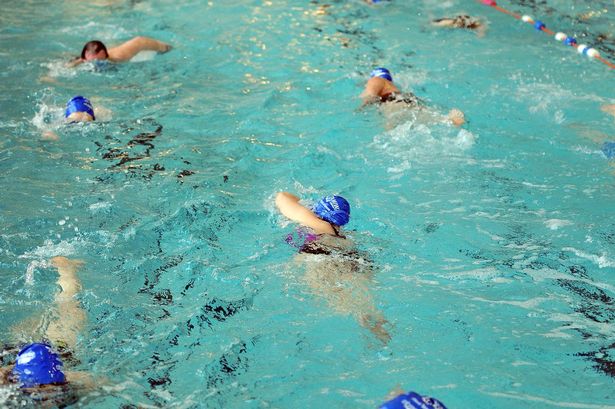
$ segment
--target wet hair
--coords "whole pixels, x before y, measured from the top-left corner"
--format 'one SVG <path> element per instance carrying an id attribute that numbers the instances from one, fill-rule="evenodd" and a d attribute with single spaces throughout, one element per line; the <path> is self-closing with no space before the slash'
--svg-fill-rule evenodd
<path id="1" fill-rule="evenodd" d="M 86 58 L 86 53 L 91 54 L 96 54 L 100 52 L 102 50 L 104 50 L 106 58 L 108 58 L 109 57 L 108 52 L 106 47 L 102 42 L 97 40 L 93 40 L 86 43 L 82 50 L 81 54 L 81 58 L 85 60 Z"/>

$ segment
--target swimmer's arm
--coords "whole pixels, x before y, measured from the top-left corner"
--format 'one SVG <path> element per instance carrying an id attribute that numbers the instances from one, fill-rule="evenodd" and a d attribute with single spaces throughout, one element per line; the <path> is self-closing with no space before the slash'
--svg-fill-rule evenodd
<path id="1" fill-rule="evenodd" d="M 67 63 L 66 66 L 70 68 L 76 67 L 76 66 L 81 64 L 86 60 L 84 60 L 80 57 L 75 57 L 75 58 Z"/>
<path id="2" fill-rule="evenodd" d="M 74 349 L 79 334 L 85 325 L 86 321 L 86 315 L 79 301 L 74 297 L 81 289 L 81 283 L 77 275 L 78 270 L 84 265 L 83 261 L 70 259 L 60 256 L 51 258 L 51 263 L 58 271 L 58 277 L 57 284 L 61 287 L 61 291 L 55 296 L 55 307 L 57 311 L 57 318 L 51 321 L 48 326 L 46 333 L 47 338 L 57 343 L 61 343 L 67 346 L 71 349 Z"/>
<path id="3" fill-rule="evenodd" d="M 55 141 L 59 140 L 59 137 L 54 131 L 48 130 L 44 131 L 43 131 L 41 135 L 42 140 Z"/>
<path id="4" fill-rule="evenodd" d="M 454 19 L 450 18 L 440 18 L 442 19 L 437 19 L 432 21 L 432 25 L 439 27 L 454 27 L 455 21 Z"/>
<path id="5" fill-rule="evenodd" d="M 141 51 L 156 51 L 162 53 L 169 51 L 172 47 L 170 45 L 148 37 L 138 36 L 116 47 L 111 48 L 108 52 L 110 61 L 128 61 Z"/>
<path id="6" fill-rule="evenodd" d="M 453 125 L 459 127 L 465 124 L 465 114 L 461 111 L 458 109 L 452 109 L 448 114 L 448 118 Z"/>
<path id="7" fill-rule="evenodd" d="M 378 102 L 380 101 L 380 96 L 385 86 L 385 81 L 381 78 L 375 77 L 368 80 L 368 81 L 363 92 L 362 91 L 361 97 L 363 100 L 362 106 Z"/>
<path id="8" fill-rule="evenodd" d="M 282 214 L 288 218 L 312 229 L 318 234 L 335 234 L 335 231 L 329 223 L 319 218 L 309 209 L 299 203 L 300 198 L 288 192 L 281 192 L 276 195 L 276 205 Z"/>

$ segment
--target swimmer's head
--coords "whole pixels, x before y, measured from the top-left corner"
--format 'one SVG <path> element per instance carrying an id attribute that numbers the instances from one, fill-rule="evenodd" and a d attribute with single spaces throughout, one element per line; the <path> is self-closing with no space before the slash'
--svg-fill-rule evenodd
<path id="1" fill-rule="evenodd" d="M 65 113 L 65 117 L 68 122 L 85 122 L 94 121 L 95 117 L 93 107 L 90 101 L 86 98 L 82 96 L 74 96 L 67 104 Z"/>
<path id="2" fill-rule="evenodd" d="M 86 43 L 82 50 L 81 55 L 81 59 L 86 60 L 105 60 L 109 57 L 106 46 L 102 42 L 97 40 L 93 40 Z"/>
<path id="3" fill-rule="evenodd" d="M 33 343 L 23 348 L 18 354 L 12 374 L 19 383 L 21 387 L 27 388 L 50 384 L 61 384 L 66 382 L 65 376 L 62 370 L 62 363 L 57 354 L 52 351 L 50 346 L 42 343 Z"/>
<path id="4" fill-rule="evenodd" d="M 337 226 L 342 226 L 348 223 L 350 218 L 350 206 L 347 200 L 340 196 L 328 196 L 322 198 L 314 207 L 312 210 L 318 217 L 328 222 Z"/>
<path id="5" fill-rule="evenodd" d="M 382 67 L 378 67 L 373 70 L 370 75 L 370 78 L 377 77 L 385 79 L 392 82 L 393 80 L 390 71 L 387 69 Z"/>

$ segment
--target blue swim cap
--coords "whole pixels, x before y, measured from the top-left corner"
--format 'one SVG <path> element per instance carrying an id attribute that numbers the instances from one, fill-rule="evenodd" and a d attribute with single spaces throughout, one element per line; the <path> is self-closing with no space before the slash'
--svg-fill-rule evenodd
<path id="1" fill-rule="evenodd" d="M 63 365 L 57 354 L 52 351 L 50 346 L 42 343 L 34 343 L 24 347 L 19 353 L 12 373 L 20 382 L 21 386 L 26 388 L 55 383 L 65 383 L 65 376 L 61 369 Z"/>
<path id="2" fill-rule="evenodd" d="M 95 119 L 93 107 L 90 101 L 86 98 L 82 96 L 74 96 L 67 104 L 65 114 L 65 118 L 68 118 L 72 113 L 77 112 L 83 112 L 87 113 L 91 116 L 94 121 Z"/>
<path id="3" fill-rule="evenodd" d="M 446 409 L 443 403 L 433 398 L 425 396 L 422 396 L 414 392 L 410 392 L 399 396 L 383 404 L 377 409 Z"/>
<path id="4" fill-rule="evenodd" d="M 378 67 L 373 70 L 370 75 L 370 78 L 377 77 L 379 77 L 387 80 L 393 82 L 393 80 L 390 71 L 387 69 L 382 67 Z"/>
<path id="5" fill-rule="evenodd" d="M 350 218 L 350 206 L 346 199 L 340 196 L 328 196 L 322 198 L 314 207 L 312 210 L 318 217 L 326 221 L 335 225 L 340 226 L 347 224 Z"/>
<path id="6" fill-rule="evenodd" d="M 615 158 L 615 142 L 605 142 L 602 148 L 602 150 L 605 155 L 608 159 L 612 159 Z"/>

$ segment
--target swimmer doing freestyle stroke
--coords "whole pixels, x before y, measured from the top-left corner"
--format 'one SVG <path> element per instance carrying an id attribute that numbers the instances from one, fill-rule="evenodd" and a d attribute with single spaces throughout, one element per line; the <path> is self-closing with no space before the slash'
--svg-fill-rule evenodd
<path id="1" fill-rule="evenodd" d="M 376 307 L 369 290 L 372 283 L 373 273 L 371 263 L 367 257 L 355 249 L 353 242 L 342 233 L 341 227 L 348 223 L 350 216 L 350 204 L 341 196 L 328 196 L 321 199 L 312 209 L 301 204 L 299 197 L 287 192 L 281 192 L 276 195 L 275 203 L 280 212 L 289 219 L 298 222 L 301 226 L 295 233 L 288 236 L 286 241 L 299 250 L 295 260 L 302 263 L 306 269 L 304 278 L 308 285 L 315 293 L 324 298 L 332 309 L 341 314 L 354 316 L 361 325 L 371 331 L 383 344 L 387 344 L 391 338 L 385 326 L 388 322 Z"/>
<path id="2" fill-rule="evenodd" d="M 389 70 L 382 67 L 378 67 L 372 71 L 363 91 L 360 95 L 362 99 L 362 107 L 371 104 L 379 104 L 382 108 L 385 114 L 390 117 L 401 112 L 409 110 L 418 115 L 421 114 L 420 121 L 425 123 L 447 121 L 458 127 L 465 123 L 465 116 L 462 111 L 456 109 L 452 109 L 445 118 L 440 115 L 427 108 L 423 101 L 410 92 L 401 92 L 397 86 L 393 83 L 393 79 Z"/>
<path id="3" fill-rule="evenodd" d="M 69 124 L 91 122 L 95 121 L 99 113 L 102 113 L 108 119 L 110 118 L 111 114 L 108 109 L 99 107 L 95 110 L 94 106 L 88 98 L 81 96 L 76 96 L 67 102 L 64 114 L 64 123 Z M 58 135 L 52 130 L 44 130 L 41 137 L 45 140 L 51 140 L 55 141 L 59 139 Z"/>
<path id="4" fill-rule="evenodd" d="M 49 313 L 39 319 L 31 319 L 12 329 L 13 337 L 20 343 L 31 342 L 20 348 L 6 348 L 1 355 L 11 354 L 13 349 L 19 350 L 14 364 L 0 368 L 0 388 L 11 387 L 13 392 L 5 403 L 23 407 L 24 400 L 29 400 L 38 407 L 46 408 L 61 407 L 75 403 L 83 396 L 101 384 L 86 372 L 65 371 L 63 367 L 64 362 L 74 360 L 72 354 L 77 343 L 77 339 L 86 322 L 86 315 L 79 302 L 75 297 L 82 287 L 76 273 L 84 262 L 59 256 L 51 259 L 51 265 L 57 269 L 59 275 L 57 283 L 62 290 L 55 295 L 54 306 Z"/>
<path id="5" fill-rule="evenodd" d="M 485 24 L 478 19 L 467 15 L 458 15 L 452 18 L 446 17 L 432 20 L 431 24 L 436 27 L 449 28 L 454 28 L 470 30 L 474 31 L 480 38 L 485 34 L 486 28 Z"/>
<path id="6" fill-rule="evenodd" d="M 148 37 L 140 36 L 131 39 L 120 45 L 108 49 L 101 41 L 95 40 L 90 41 L 84 45 L 80 56 L 68 63 L 69 67 L 73 67 L 88 61 L 100 61 L 123 62 L 128 61 L 140 52 L 145 51 L 155 51 L 159 53 L 165 53 L 171 50 L 172 47 L 168 44 Z"/>

